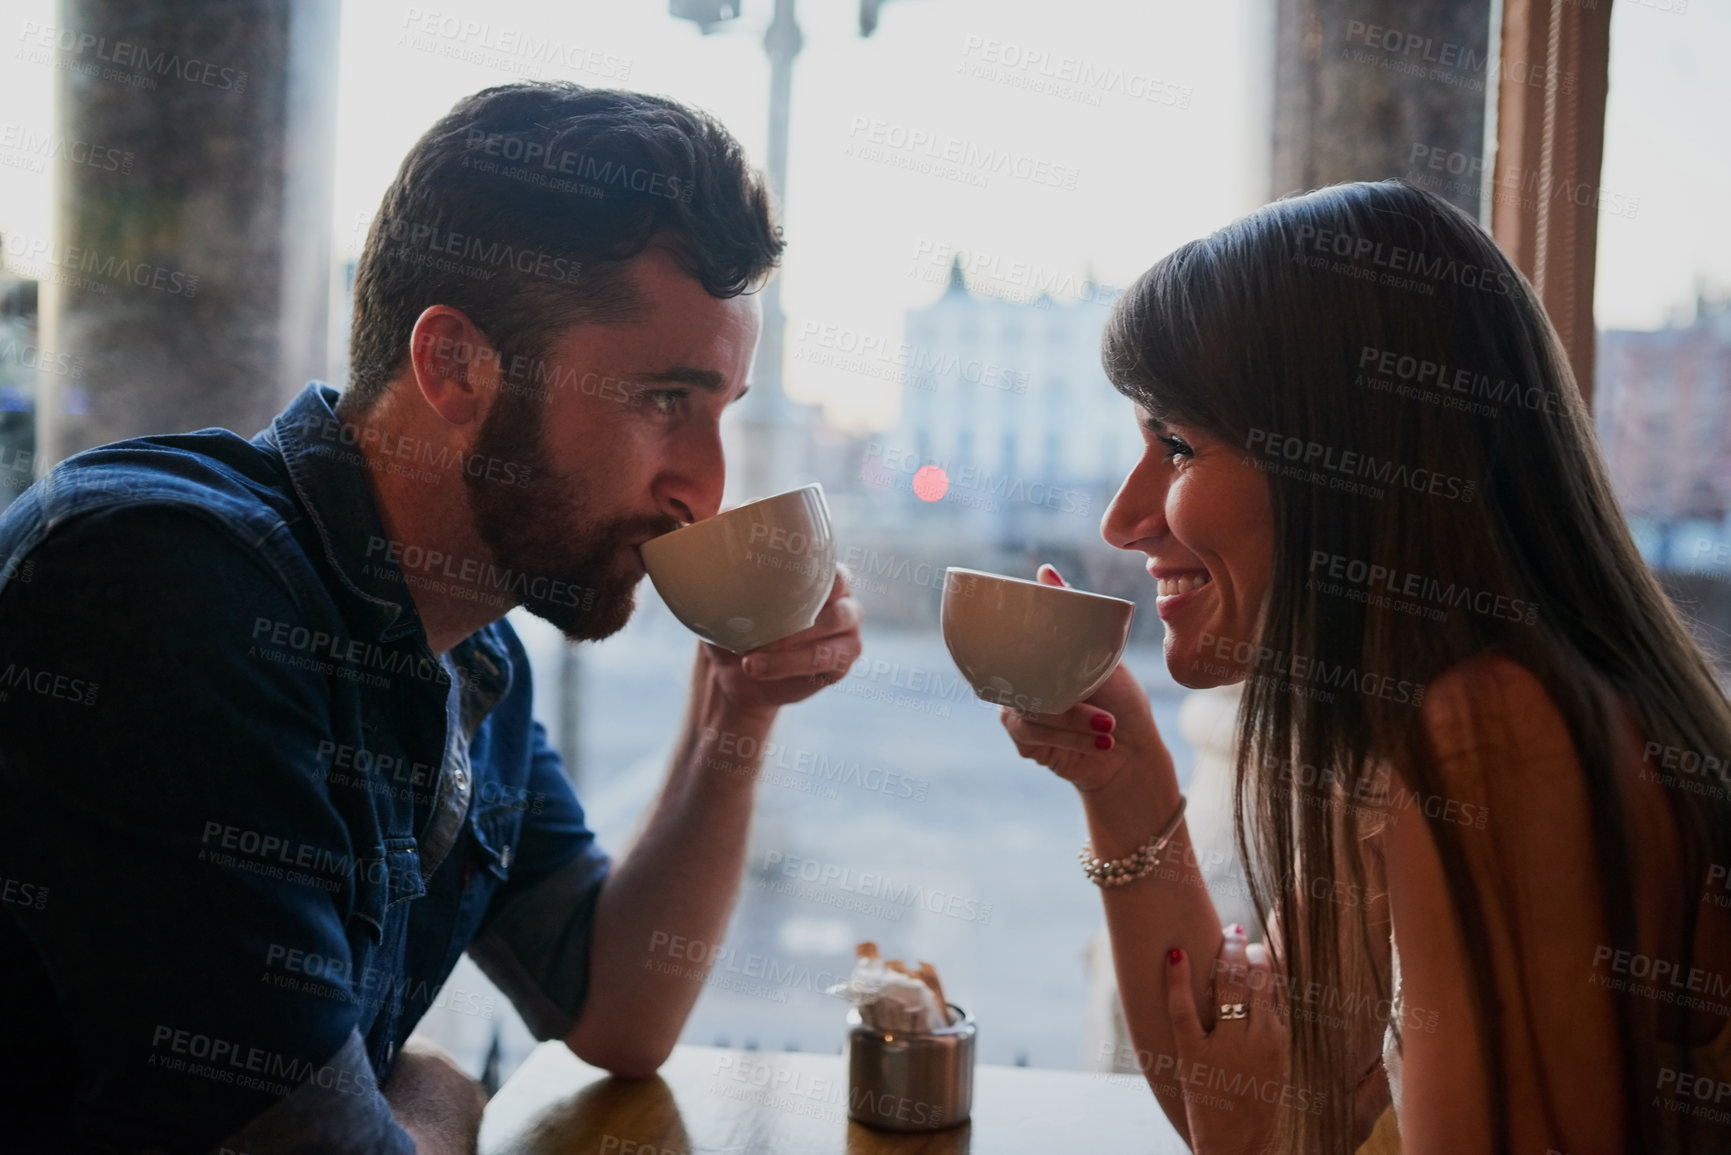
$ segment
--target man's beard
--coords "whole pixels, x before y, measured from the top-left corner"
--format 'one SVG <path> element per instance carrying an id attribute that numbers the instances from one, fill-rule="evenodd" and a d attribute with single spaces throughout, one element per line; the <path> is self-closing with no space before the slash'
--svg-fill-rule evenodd
<path id="1" fill-rule="evenodd" d="M 626 624 L 635 608 L 634 594 L 639 575 L 619 572 L 620 555 L 637 543 L 680 527 L 677 520 L 660 514 L 601 519 L 585 509 L 579 484 L 553 469 L 540 406 L 528 398 L 501 391 L 484 421 L 472 453 L 478 458 L 516 463 L 527 472 L 528 484 L 504 484 L 464 469 L 467 502 L 480 536 L 492 553 L 495 563 L 511 574 L 511 588 L 526 610 L 556 626 L 571 641 L 597 640 L 614 634 Z"/>

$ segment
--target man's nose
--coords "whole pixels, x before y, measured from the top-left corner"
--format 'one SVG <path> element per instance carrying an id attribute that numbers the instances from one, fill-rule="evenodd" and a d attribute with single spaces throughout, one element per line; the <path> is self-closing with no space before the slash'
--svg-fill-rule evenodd
<path id="1" fill-rule="evenodd" d="M 669 462 L 660 482 L 657 502 L 662 511 L 688 524 L 714 516 L 719 510 L 725 484 L 726 470 L 721 438 L 718 429 L 712 433 L 688 440 L 680 446 L 676 456 Z"/>

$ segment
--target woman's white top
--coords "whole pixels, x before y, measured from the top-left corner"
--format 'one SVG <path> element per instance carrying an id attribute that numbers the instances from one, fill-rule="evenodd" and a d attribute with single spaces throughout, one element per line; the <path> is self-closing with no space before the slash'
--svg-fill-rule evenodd
<path id="1" fill-rule="evenodd" d="M 1388 1022 L 1385 1028 L 1382 1055 L 1392 1104 L 1398 1114 L 1401 1104 L 1401 1084 L 1402 1062 L 1399 1026 L 1401 1019 L 1402 989 L 1398 948 L 1390 934 L 1392 987 L 1393 991 Z"/>

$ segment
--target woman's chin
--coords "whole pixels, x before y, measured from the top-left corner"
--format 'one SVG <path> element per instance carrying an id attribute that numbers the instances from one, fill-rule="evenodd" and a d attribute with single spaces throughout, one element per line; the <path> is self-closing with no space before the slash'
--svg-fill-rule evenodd
<path id="1" fill-rule="evenodd" d="M 1222 663 L 1209 661 L 1195 647 L 1178 644 L 1170 632 L 1166 639 L 1163 653 L 1168 672 L 1179 685 L 1192 690 L 1201 690 L 1238 682 L 1244 678 L 1244 670 L 1228 667 Z"/>
<path id="2" fill-rule="evenodd" d="M 1213 688 L 1236 679 L 1227 679 L 1191 668 L 1176 670 L 1168 666 L 1176 683 L 1190 690 L 1203 690 Z"/>

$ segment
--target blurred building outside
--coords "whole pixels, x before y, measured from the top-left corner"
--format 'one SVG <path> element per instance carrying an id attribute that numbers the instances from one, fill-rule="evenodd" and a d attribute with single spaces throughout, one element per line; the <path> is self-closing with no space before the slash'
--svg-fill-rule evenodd
<path id="1" fill-rule="evenodd" d="M 1603 330 L 1599 335 L 1599 398 L 1595 410 L 1596 425 L 1612 480 L 1646 559 L 1658 569 L 1731 576 L 1731 365 L 1731 294 L 1713 295 L 1698 293 L 1693 319 L 1654 331 Z"/>

